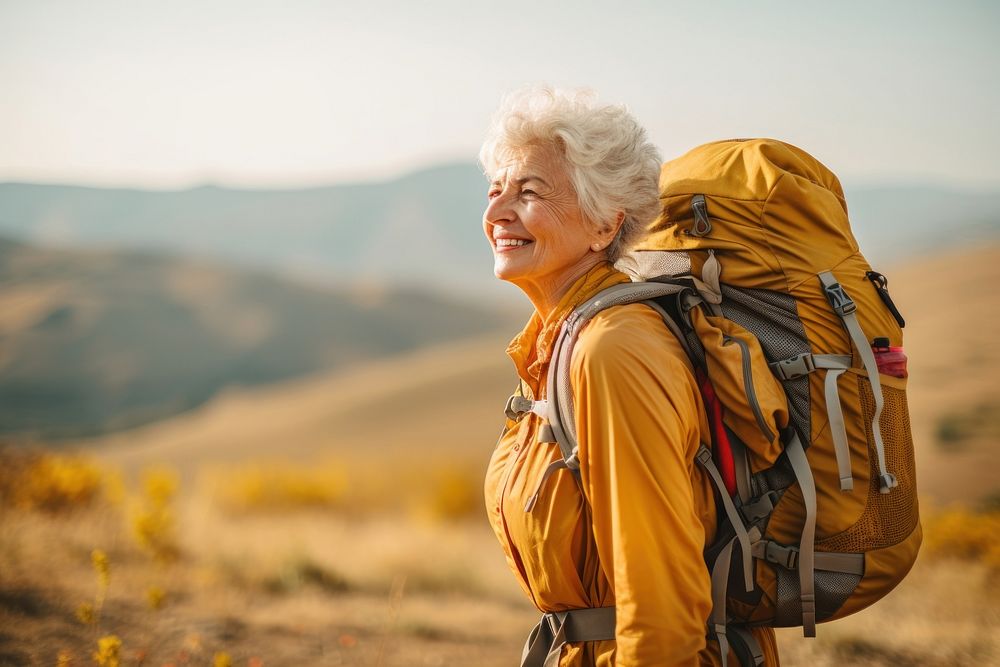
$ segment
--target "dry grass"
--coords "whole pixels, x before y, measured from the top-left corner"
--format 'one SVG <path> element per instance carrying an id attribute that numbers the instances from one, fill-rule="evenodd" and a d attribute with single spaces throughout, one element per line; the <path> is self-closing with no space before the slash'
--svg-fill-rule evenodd
<path id="1" fill-rule="evenodd" d="M 481 469 L 468 464 L 450 463 L 432 458 L 414 459 L 399 458 L 392 462 L 391 471 L 384 463 L 358 462 L 350 465 L 337 461 L 318 463 L 301 463 L 278 460 L 250 460 L 235 466 L 210 466 L 198 477 L 200 490 L 219 509 L 231 515 L 278 514 L 306 510 L 338 512 L 358 517 L 390 513 L 417 515 L 431 520 L 444 521 L 483 516 Z"/>
<path id="2" fill-rule="evenodd" d="M 447 513 L 369 514 L 357 517 L 310 507 L 231 514 L 197 489 L 178 487 L 176 477 L 161 469 L 147 474 L 119 505 L 101 499 L 56 512 L 24 507 L 0 513 L 0 660 L 0 664 L 97 664 L 112 665 L 215 664 L 223 653 L 232 665 L 379 664 L 507 664 L 517 653 L 520 634 L 532 615 L 511 580 L 491 534 L 482 522 L 447 521 Z M 150 516 L 161 513 L 170 519 L 136 522 L 136 505 Z M 17 466 L 0 470 L 0 477 L 9 478 Z M 171 544 L 170 558 L 163 558 L 162 544 Z"/>
<path id="3" fill-rule="evenodd" d="M 447 520 L 447 513 L 352 512 L 311 506 L 232 513 L 200 489 L 178 487 L 176 477 L 161 469 L 151 473 L 119 505 L 101 499 L 56 512 L 35 507 L 5 511 L 0 521 L 0 628 L 0 664 L 67 664 L 142 665 L 189 664 L 272 665 L 326 664 L 375 665 L 512 664 L 535 616 L 516 587 L 491 533 L 481 520 Z M 821 626 L 818 640 L 803 640 L 794 629 L 779 632 L 784 665 L 871 664 L 957 665 L 987 664 L 1000 658 L 997 568 L 998 514 L 950 508 L 928 514 L 925 523 L 927 549 L 908 579 L 884 601 L 850 618 Z M 177 539 L 172 559 L 163 559 L 136 528 L 131 508 L 138 501 L 170 513 L 170 528 L 159 530 Z M 15 471 L 30 468 L 9 466 L 2 475 L 9 486 Z"/>

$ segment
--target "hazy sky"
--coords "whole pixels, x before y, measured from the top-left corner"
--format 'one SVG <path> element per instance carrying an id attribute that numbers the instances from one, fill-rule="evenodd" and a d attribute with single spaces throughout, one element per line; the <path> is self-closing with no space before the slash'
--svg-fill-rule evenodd
<path id="1" fill-rule="evenodd" d="M 212 0 L 0 0 L 0 180 L 176 187 L 208 182 L 235 185 L 304 185 L 385 177 L 440 161 L 473 161 L 490 115 L 503 91 L 530 82 L 593 87 L 605 100 L 629 104 L 667 158 L 707 140 L 740 136 L 775 136 L 803 146 L 840 174 L 847 185 L 907 181 L 981 187 L 1000 185 L 1000 2 L 675 2 L 620 0 L 562 2 L 474 1 L 379 2 Z"/>

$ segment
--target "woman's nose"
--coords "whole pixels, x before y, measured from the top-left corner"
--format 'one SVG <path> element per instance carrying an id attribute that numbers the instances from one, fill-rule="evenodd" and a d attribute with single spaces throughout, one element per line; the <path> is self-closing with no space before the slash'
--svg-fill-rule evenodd
<path id="1" fill-rule="evenodd" d="M 511 206 L 511 198 L 505 193 L 500 193 L 489 200 L 489 202 L 484 213 L 484 221 L 490 224 L 499 224 L 513 220 L 513 212 Z"/>

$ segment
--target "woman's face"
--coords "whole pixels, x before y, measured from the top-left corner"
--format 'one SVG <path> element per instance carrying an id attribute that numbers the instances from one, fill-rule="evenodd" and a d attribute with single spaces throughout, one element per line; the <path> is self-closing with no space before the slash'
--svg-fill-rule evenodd
<path id="1" fill-rule="evenodd" d="M 576 280 L 604 258 L 604 249 L 611 240 L 611 234 L 601 232 L 584 217 L 562 158 L 554 147 L 543 145 L 531 145 L 520 152 L 499 170 L 489 189 L 489 202 L 483 217 L 484 231 L 493 248 L 495 275 L 520 287 L 540 311 L 540 305 L 551 307 Z"/>

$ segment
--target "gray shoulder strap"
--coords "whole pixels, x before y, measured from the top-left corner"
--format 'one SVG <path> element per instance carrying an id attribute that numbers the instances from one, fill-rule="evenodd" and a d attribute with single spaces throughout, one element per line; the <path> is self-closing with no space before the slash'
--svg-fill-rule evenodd
<path id="1" fill-rule="evenodd" d="M 555 343 L 549 365 L 547 381 L 548 423 L 550 434 L 559 445 L 564 459 L 571 469 L 578 469 L 579 463 L 577 458 L 578 446 L 575 429 L 575 412 L 570 381 L 570 368 L 573 350 L 580 332 L 591 319 L 603 310 L 616 306 L 640 302 L 675 294 L 689 288 L 679 284 L 651 282 L 617 284 L 604 290 L 575 309 L 563 323 Z M 665 311 L 658 309 L 661 317 L 669 318 Z M 676 329 L 676 324 L 670 322 L 671 330 Z"/>

